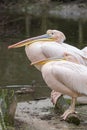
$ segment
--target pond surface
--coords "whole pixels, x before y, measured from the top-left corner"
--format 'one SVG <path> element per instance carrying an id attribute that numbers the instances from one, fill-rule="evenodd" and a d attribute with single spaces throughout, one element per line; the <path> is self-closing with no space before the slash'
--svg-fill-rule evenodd
<path id="1" fill-rule="evenodd" d="M 26 54 L 25 53 L 24 46 L 23 48 L 8 50 L 7 46 L 27 38 L 28 37 L 30 37 L 40 35 L 45 33 L 47 29 L 54 29 L 62 31 L 66 36 L 66 43 L 72 44 L 73 45 L 81 49 L 85 46 L 87 45 L 87 21 L 84 22 L 80 20 L 78 21 L 55 18 L 56 17 L 49 17 L 47 16 L 43 18 L 42 16 L 40 17 L 34 17 L 31 15 L 23 15 L 11 14 L 5 13 L 0 20 L 0 87 L 10 86 L 15 85 L 32 85 L 32 83 L 36 84 L 36 86 L 41 87 L 46 86 L 39 71 L 35 68 L 31 66 L 30 67 L 30 62 L 27 58 Z M 16 95 L 15 97 L 15 90 L 13 89 L 0 89 L 0 109 L 4 107 L 2 116 L 0 116 L 2 120 L 1 124 L 3 125 L 3 130 L 5 129 L 6 125 L 8 126 L 12 126 L 14 121 L 13 120 L 9 118 L 10 121 L 13 121 L 9 123 L 8 118 L 5 118 L 5 116 L 8 117 L 8 110 L 11 104 L 14 106 L 13 115 L 11 116 L 14 116 L 15 108 L 17 103 L 16 98 L 18 101 L 18 102 L 31 99 L 29 96 L 29 95 L 18 96 Z M 49 92 L 45 95 L 43 96 L 49 96 Z M 45 89 L 47 88 L 43 88 L 43 91 L 47 90 Z M 42 90 L 40 88 L 39 94 Z M 1 105 L 2 103 L 3 101 L 3 106 Z M 4 122 L 5 120 L 5 124 L 3 124 Z"/>

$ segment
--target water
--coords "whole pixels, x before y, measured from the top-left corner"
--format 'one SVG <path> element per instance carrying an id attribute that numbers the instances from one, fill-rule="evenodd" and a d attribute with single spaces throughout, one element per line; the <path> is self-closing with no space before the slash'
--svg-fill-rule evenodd
<path id="1" fill-rule="evenodd" d="M 87 35 L 86 37 L 87 31 L 87 21 L 84 22 L 80 20 L 78 21 L 62 19 L 57 18 L 53 17 L 54 18 L 50 17 L 47 16 L 43 18 L 44 17 L 35 17 L 27 15 L 7 14 L 5 13 L 3 18 L 0 24 L 0 87 L 16 85 L 23 85 L 32 84 L 33 80 L 38 86 L 38 87 L 43 86 L 41 87 L 46 86 L 39 71 L 35 68 L 31 66 L 30 67 L 30 63 L 27 58 L 24 50 L 24 46 L 23 48 L 8 50 L 7 46 L 27 38 L 28 37 L 30 37 L 40 35 L 45 33 L 47 29 L 57 29 L 63 32 L 66 36 L 66 42 L 75 46 L 81 49 L 82 48 L 87 45 Z M 2 115 L 0 115 L 0 117 L 2 120 L 2 122 L 0 122 L 0 126 L 1 124 L 5 130 L 7 129 L 6 126 L 10 126 L 12 127 L 14 123 L 14 115 L 16 108 L 17 102 L 23 101 L 31 99 L 31 96 L 27 95 L 19 96 L 20 95 L 15 95 L 15 90 L 13 89 L 0 89 L 0 106 Z M 12 116 L 9 116 L 8 111 L 10 111 Z M 37 92 L 39 91 L 40 95 L 41 93 L 40 88 Z M 49 95 L 49 92 L 48 91 L 47 95 L 42 95 L 45 96 Z M 47 91 L 45 87 L 43 91 Z M 33 95 L 33 96 L 38 97 L 38 96 Z M 9 109 L 12 107 L 12 106 L 14 107 L 11 109 Z M 3 105 L 3 106 L 1 105 L 2 103 Z M 13 111 L 10 110 L 12 110 L 13 109 Z"/>

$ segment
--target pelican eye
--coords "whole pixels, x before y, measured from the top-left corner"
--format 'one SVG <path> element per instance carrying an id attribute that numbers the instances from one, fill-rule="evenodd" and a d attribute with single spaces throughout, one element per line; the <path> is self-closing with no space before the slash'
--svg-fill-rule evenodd
<path id="1" fill-rule="evenodd" d="M 51 34 L 54 35 L 53 31 Z"/>
<path id="2" fill-rule="evenodd" d="M 50 35 L 53 37 L 55 37 L 55 32 L 52 32 Z"/>

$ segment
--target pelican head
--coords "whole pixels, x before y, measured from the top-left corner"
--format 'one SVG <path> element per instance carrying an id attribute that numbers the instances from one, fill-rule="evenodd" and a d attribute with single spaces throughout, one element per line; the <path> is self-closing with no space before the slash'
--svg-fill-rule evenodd
<path id="1" fill-rule="evenodd" d="M 44 41 L 51 41 L 49 42 L 54 41 L 55 41 L 59 43 L 61 43 L 66 39 L 64 34 L 60 31 L 56 30 L 47 30 L 46 34 L 40 36 L 29 38 L 27 39 L 12 45 L 8 46 L 9 50 L 11 48 L 16 48 L 24 46 L 26 46 L 35 42 Z"/>
<path id="2" fill-rule="evenodd" d="M 53 40 L 59 43 L 61 43 L 65 41 L 66 39 L 65 35 L 60 31 L 56 30 L 47 30 L 47 34 L 53 39 L 55 39 Z"/>

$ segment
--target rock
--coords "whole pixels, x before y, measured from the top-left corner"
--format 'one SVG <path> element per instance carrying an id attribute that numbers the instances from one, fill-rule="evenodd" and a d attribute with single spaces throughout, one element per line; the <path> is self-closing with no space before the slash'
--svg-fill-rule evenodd
<path id="1" fill-rule="evenodd" d="M 21 89 L 16 91 L 17 94 L 23 94 L 30 93 L 34 92 L 34 88 L 21 88 Z"/>
<path id="2" fill-rule="evenodd" d="M 72 123 L 78 125 L 80 124 L 80 119 L 78 115 L 76 114 L 71 114 L 67 117 L 66 121 L 70 123 Z"/>
<path id="3" fill-rule="evenodd" d="M 80 121 L 80 125 L 77 124 L 79 124 L 78 120 L 77 115 L 73 115 L 73 114 L 68 116 L 69 120 L 67 118 L 67 122 L 63 121 L 60 120 L 60 112 L 56 111 L 58 112 L 55 111 L 54 107 L 49 98 L 45 99 L 37 100 L 35 100 L 27 102 L 26 101 L 24 102 L 19 102 L 17 105 L 16 113 L 15 114 L 15 126 L 17 126 L 16 130 L 21 130 L 19 129 L 24 130 L 24 129 L 37 130 L 45 130 L 43 129 L 48 130 L 48 129 L 51 130 L 64 130 L 81 129 L 79 130 L 86 129 L 87 127 L 87 123 L 85 122 L 87 119 L 86 108 L 87 106 L 77 106 L 76 108 L 78 112 L 79 110 L 78 116 L 79 114 Z M 72 116 L 73 116 L 73 120 L 72 121 Z M 84 112 L 85 110 L 85 114 L 84 116 Z M 71 123 L 73 122 L 74 124 Z M 83 125 L 84 124 L 86 125 Z"/>
<path id="4" fill-rule="evenodd" d="M 69 105 L 69 103 L 67 103 L 67 99 L 66 101 L 62 95 L 57 101 L 55 105 L 55 107 L 56 111 L 57 111 L 62 114 L 63 114 L 66 109 L 68 109 Z M 69 122 L 67 123 L 72 123 L 76 125 L 79 125 L 80 123 L 80 119 L 78 115 L 76 114 L 69 114 L 65 121 Z"/>

